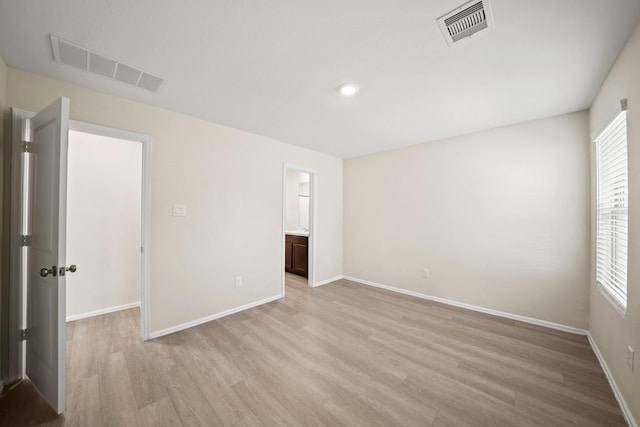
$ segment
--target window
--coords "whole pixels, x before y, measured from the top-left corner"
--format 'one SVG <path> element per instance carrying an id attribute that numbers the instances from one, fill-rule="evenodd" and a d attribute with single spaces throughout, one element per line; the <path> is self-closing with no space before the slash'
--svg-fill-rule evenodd
<path id="1" fill-rule="evenodd" d="M 622 311 L 626 312 L 627 298 L 628 209 L 628 171 L 627 146 L 626 102 L 622 101 L 622 111 L 599 134 L 595 140 L 596 146 L 597 187 L 596 212 L 596 283 Z"/>

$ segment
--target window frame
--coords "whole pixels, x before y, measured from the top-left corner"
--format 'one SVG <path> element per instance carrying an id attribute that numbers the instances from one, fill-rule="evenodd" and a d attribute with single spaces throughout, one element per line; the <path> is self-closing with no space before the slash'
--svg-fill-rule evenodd
<path id="1" fill-rule="evenodd" d="M 620 101 L 620 107 L 614 116 L 601 127 L 592 139 L 595 144 L 595 247 L 595 282 L 597 287 L 610 303 L 624 316 L 626 313 L 628 301 L 628 279 L 629 193 L 628 127 L 626 113 L 626 99 Z M 622 184 L 616 184 L 612 187 L 610 182 L 612 172 L 623 173 Z M 623 160 L 613 160 L 609 157 L 602 161 L 602 157 L 616 151 L 616 157 L 623 157 Z M 624 128 L 624 141 L 620 141 L 620 137 L 615 137 L 615 131 Z M 603 202 L 609 202 L 609 207 L 602 207 Z M 608 228 L 608 232 L 602 233 L 602 227 Z M 607 181 L 603 183 L 603 177 L 607 177 Z M 619 285 L 621 281 L 624 285 L 624 289 Z M 601 147 L 604 143 L 608 143 L 605 147 Z M 626 221 L 626 225 L 619 224 Z"/>

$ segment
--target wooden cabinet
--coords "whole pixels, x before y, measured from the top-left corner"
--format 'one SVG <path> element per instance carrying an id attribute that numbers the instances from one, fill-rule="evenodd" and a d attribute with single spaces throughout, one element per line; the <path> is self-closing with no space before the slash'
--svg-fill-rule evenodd
<path id="1" fill-rule="evenodd" d="M 304 236 L 288 235 L 287 233 L 285 240 L 285 271 L 305 277 L 308 277 L 308 237 Z"/>

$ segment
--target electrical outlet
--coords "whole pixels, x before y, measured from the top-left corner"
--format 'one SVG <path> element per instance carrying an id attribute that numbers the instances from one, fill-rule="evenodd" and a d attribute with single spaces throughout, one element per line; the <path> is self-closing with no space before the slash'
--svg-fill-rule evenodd
<path id="1" fill-rule="evenodd" d="M 429 278 L 429 270 L 427 268 L 423 268 L 422 271 L 422 277 L 425 278 Z"/>
<path id="2" fill-rule="evenodd" d="M 235 279 L 235 287 L 239 287 L 242 286 L 242 277 L 240 276 L 236 276 Z"/>
<path id="3" fill-rule="evenodd" d="M 630 346 L 628 346 L 627 360 L 627 364 L 631 371 L 634 371 L 634 357 L 635 353 L 634 349 Z"/>

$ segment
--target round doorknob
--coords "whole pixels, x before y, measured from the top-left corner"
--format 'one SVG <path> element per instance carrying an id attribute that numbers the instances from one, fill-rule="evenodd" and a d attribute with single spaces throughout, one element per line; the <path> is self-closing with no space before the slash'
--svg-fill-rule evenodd
<path id="1" fill-rule="evenodd" d="M 76 265 L 71 265 L 65 269 L 67 270 L 65 271 L 68 271 L 72 273 L 76 272 L 77 270 L 77 269 Z"/>
<path id="2" fill-rule="evenodd" d="M 40 271 L 41 278 L 42 277 L 46 277 L 50 274 L 55 277 L 57 273 L 57 269 L 55 265 L 50 268 L 51 269 L 43 268 Z"/>

